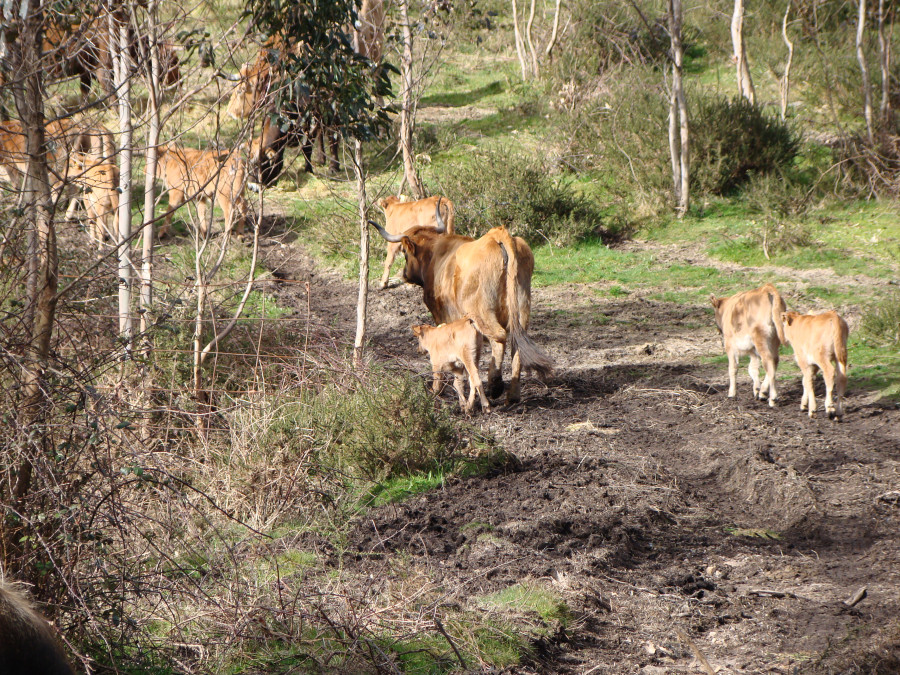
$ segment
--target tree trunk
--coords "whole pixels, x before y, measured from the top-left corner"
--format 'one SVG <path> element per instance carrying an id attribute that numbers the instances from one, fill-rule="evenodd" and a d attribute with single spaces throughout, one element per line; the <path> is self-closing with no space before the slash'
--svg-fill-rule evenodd
<path id="1" fill-rule="evenodd" d="M 129 32 L 125 12 L 119 15 L 109 12 L 110 38 L 114 64 L 114 81 L 119 117 L 119 166 L 120 174 L 118 220 L 118 308 L 120 336 L 124 343 L 126 359 L 130 357 L 132 347 L 133 329 L 131 310 L 132 278 L 131 239 L 132 139 L 133 135 L 130 93 Z"/>
<path id="2" fill-rule="evenodd" d="M 155 179 L 161 123 L 159 105 L 161 85 L 157 23 L 158 0 L 152 0 L 149 6 L 148 21 L 149 56 L 150 66 L 147 81 L 149 115 L 144 186 L 144 215 L 142 227 L 142 252 L 140 300 L 140 331 L 142 336 L 144 357 L 149 358 L 152 346 L 148 331 L 152 320 L 151 316 L 153 301 L 153 252 L 155 233 Z"/>
<path id="3" fill-rule="evenodd" d="M 755 103 L 755 91 L 753 85 L 743 37 L 743 29 L 744 7 L 743 0 L 735 0 L 731 26 L 731 30 L 734 54 L 733 55 L 736 65 L 738 87 L 740 95 L 751 103 Z"/>
<path id="4" fill-rule="evenodd" d="M 681 0 L 669 0 L 669 15 L 668 19 L 673 63 L 672 73 L 673 77 L 671 94 L 669 104 L 669 138 L 674 190 L 678 213 L 681 217 L 687 212 L 689 205 L 689 128 L 686 102 L 683 89 L 683 46 L 681 40 L 681 33 L 683 18 L 683 11 Z"/>
<path id="5" fill-rule="evenodd" d="M 354 166 L 357 181 L 358 205 L 360 224 L 359 281 L 356 334 L 354 344 L 354 364 L 359 368 L 363 362 L 363 353 L 366 336 L 366 325 L 369 267 L 369 234 L 367 218 L 367 203 L 364 166 L 363 161 L 362 141 L 355 139 Z"/>
<path id="6" fill-rule="evenodd" d="M 408 0 L 400 0 L 399 4 L 402 32 L 401 74 L 402 86 L 402 106 L 400 112 L 400 145 L 402 152 L 405 179 L 409 184 L 411 190 L 416 199 L 423 199 L 426 195 L 416 170 L 413 148 L 413 137 L 415 121 L 415 116 L 413 96 L 413 78 L 412 74 L 413 62 L 412 39 L 408 15 Z"/>
<path id="7" fill-rule="evenodd" d="M 522 77 L 523 81 L 527 79 L 527 71 L 525 49 L 519 28 L 517 4 L 516 0 L 511 0 L 512 5 L 514 29 L 514 35 L 517 53 L 520 64 Z"/>
<path id="8" fill-rule="evenodd" d="M 551 36 L 545 51 L 545 55 L 550 58 L 557 39 L 561 4 L 561 0 L 556 0 L 553 25 Z"/>
<path id="9" fill-rule="evenodd" d="M 787 29 L 789 12 L 792 6 L 792 0 L 788 0 L 782 23 L 782 33 L 783 39 L 788 49 L 788 54 L 785 67 L 785 71 L 780 83 L 780 103 L 781 119 L 785 121 L 789 98 L 790 74 L 794 50 L 794 46 L 788 35 Z"/>
<path id="10" fill-rule="evenodd" d="M 28 254 L 28 273 L 25 292 L 26 309 L 25 318 L 26 342 L 23 349 L 22 364 L 24 373 L 21 404 L 16 411 L 23 438 L 10 506 L 28 517 L 26 500 L 31 491 L 33 472 L 32 456 L 44 450 L 47 442 L 45 424 L 48 405 L 43 379 L 49 355 L 57 301 L 58 275 L 57 245 L 45 142 L 44 93 L 40 60 L 43 38 L 43 10 L 40 4 L 31 12 L 28 3 L 20 8 L 14 3 L 4 3 L 2 15 L 4 28 L 17 30 L 16 38 L 7 43 L 14 103 L 26 132 L 27 167 L 23 188 L 23 218 L 29 239 Z M 20 527 L 0 527 L 3 562 L 15 569 L 14 553 L 21 548 Z"/>
<path id="11" fill-rule="evenodd" d="M 891 111 L 890 96 L 890 83 L 891 41 L 887 37 L 885 31 L 885 25 L 886 21 L 885 12 L 885 0 L 879 0 L 878 21 L 879 58 L 881 70 L 881 95 L 880 113 L 882 122 L 886 127 L 889 121 Z"/>
<path id="12" fill-rule="evenodd" d="M 526 36 L 528 48 L 531 57 L 533 77 L 537 78 L 539 74 L 539 69 L 537 57 L 532 38 L 532 30 L 535 16 L 536 0 L 531 0 L 530 5 L 530 9 L 528 21 L 526 27 Z"/>
<path id="13" fill-rule="evenodd" d="M 858 9 L 858 17 L 856 39 L 856 47 L 857 57 L 861 71 L 864 97 L 864 114 L 866 123 L 867 135 L 868 141 L 870 145 L 874 143 L 873 120 L 872 97 L 871 86 L 866 58 L 864 50 L 864 35 L 866 19 L 866 4 L 865 0 L 859 0 Z"/>

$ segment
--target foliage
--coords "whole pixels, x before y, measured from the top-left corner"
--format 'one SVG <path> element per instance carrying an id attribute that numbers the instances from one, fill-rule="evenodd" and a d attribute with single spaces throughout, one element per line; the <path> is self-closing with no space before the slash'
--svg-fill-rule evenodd
<path id="1" fill-rule="evenodd" d="M 549 242 L 562 245 L 604 233 L 602 217 L 596 204 L 584 197 L 577 195 L 569 184 L 561 178 L 550 174 L 540 161 L 511 146 L 496 146 L 477 153 L 464 165 L 455 167 L 439 178 L 447 194 L 452 195 L 456 207 L 457 231 L 478 237 L 492 227 L 503 225 L 516 235 L 525 238 L 532 246 Z"/>
<path id="2" fill-rule="evenodd" d="M 746 182 L 753 174 L 764 174 L 789 168 L 797 156 L 800 145 L 799 136 L 785 123 L 764 111 L 762 106 L 752 104 L 742 98 L 728 99 L 716 97 L 700 99 L 694 108 L 691 118 L 692 159 L 691 164 L 692 185 L 701 191 L 719 195 L 727 193 Z"/>
<path id="3" fill-rule="evenodd" d="M 318 120 L 347 137 L 369 140 L 389 126 L 387 110 L 374 104 L 376 97 L 391 96 L 390 66 L 375 64 L 354 50 L 347 31 L 348 19 L 351 26 L 357 21 L 356 3 L 352 0 L 334 0 L 330 2 L 296 3 L 283 3 L 276 0 L 249 0 L 244 11 L 253 28 L 265 36 L 272 63 L 277 63 L 278 81 L 274 83 L 276 109 L 284 116 L 308 125 Z"/>

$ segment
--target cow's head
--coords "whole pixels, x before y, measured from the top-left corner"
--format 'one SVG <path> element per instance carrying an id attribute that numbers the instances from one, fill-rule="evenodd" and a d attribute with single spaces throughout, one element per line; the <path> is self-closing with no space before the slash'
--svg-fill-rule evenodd
<path id="1" fill-rule="evenodd" d="M 370 219 L 369 223 L 374 226 L 383 239 L 391 243 L 400 243 L 405 257 L 405 264 L 402 277 L 405 282 L 425 287 L 425 270 L 431 265 L 431 248 L 429 244 L 435 232 L 434 228 L 426 226 L 416 226 L 399 235 L 390 234 L 381 226 Z"/>
<path id="2" fill-rule="evenodd" d="M 719 332 L 722 333 L 722 305 L 727 298 L 721 297 L 717 297 L 711 293 L 710 300 L 715 312 L 715 321 Z"/>
<path id="3" fill-rule="evenodd" d="M 433 327 L 426 324 L 421 325 L 415 325 L 410 328 L 418 340 L 418 344 L 417 349 L 418 353 L 423 354 L 427 352 L 424 343 L 425 337 L 427 334 Z"/>
<path id="4" fill-rule="evenodd" d="M 268 84 L 268 68 L 259 64 L 246 64 L 240 69 L 240 74 L 237 78 L 237 85 L 230 98 L 226 113 L 236 119 L 247 119 L 260 104 Z"/>
<path id="5" fill-rule="evenodd" d="M 784 331 L 785 340 L 784 344 L 789 345 L 791 344 L 791 335 L 793 331 L 792 327 L 794 323 L 800 315 L 794 311 L 780 313 L 780 318 L 782 322 Z"/>

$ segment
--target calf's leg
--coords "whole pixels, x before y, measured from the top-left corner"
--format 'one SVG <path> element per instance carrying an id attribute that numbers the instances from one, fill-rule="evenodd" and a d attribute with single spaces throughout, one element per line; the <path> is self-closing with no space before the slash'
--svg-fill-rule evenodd
<path id="1" fill-rule="evenodd" d="M 387 243 L 387 251 L 384 271 L 381 280 L 381 289 L 387 288 L 391 266 L 392 266 L 397 255 L 401 247 L 401 243 Z"/>

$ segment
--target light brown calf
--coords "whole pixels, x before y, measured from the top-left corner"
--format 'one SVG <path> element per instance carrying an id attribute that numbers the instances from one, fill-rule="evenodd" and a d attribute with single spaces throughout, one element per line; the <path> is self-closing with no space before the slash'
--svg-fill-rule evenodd
<path id="1" fill-rule="evenodd" d="M 385 212 L 385 230 L 392 235 L 401 235 L 409 229 L 416 226 L 438 226 L 434 215 L 439 201 L 448 234 L 454 234 L 454 225 L 455 215 L 453 203 L 447 199 L 436 195 L 428 198 L 416 201 L 403 201 L 400 197 L 390 196 L 379 200 L 377 204 Z M 388 242 L 384 271 L 381 280 L 381 289 L 387 288 L 391 267 L 401 247 L 400 243 Z"/>
<path id="2" fill-rule="evenodd" d="M 238 154 L 227 151 L 199 150 L 170 144 L 160 147 L 157 168 L 157 177 L 163 181 L 169 194 L 169 210 L 158 236 L 163 237 L 170 228 L 173 211 L 188 200 L 196 199 L 201 235 L 206 237 L 209 222 L 207 212 L 214 199 L 223 211 L 226 234 L 235 228 L 235 234 L 243 235 L 248 206 L 242 194 L 246 183 L 246 173 L 244 163 Z"/>
<path id="3" fill-rule="evenodd" d="M 843 415 L 843 397 L 846 389 L 847 375 L 847 341 L 849 330 L 847 323 L 833 310 L 816 315 L 802 315 L 792 311 L 781 314 L 786 340 L 793 348 L 796 361 L 802 373 L 803 391 L 800 410 L 807 410 L 810 418 L 816 417 L 816 405 L 813 382 L 817 370 L 821 368 L 826 387 L 825 408 L 829 418 L 840 419 Z"/>
<path id="4" fill-rule="evenodd" d="M 476 392 L 479 396 L 482 408 L 486 413 L 490 409 L 478 371 L 478 367 L 483 341 L 483 336 L 476 318 L 470 315 L 452 322 L 438 326 L 422 325 L 413 326 L 412 330 L 419 340 L 419 353 L 429 353 L 433 372 L 433 392 L 438 395 L 442 387 L 441 372 L 451 372 L 454 376 L 454 387 L 459 397 L 460 406 L 468 415 L 473 411 Z M 468 375 L 470 390 L 467 402 L 464 390 L 464 375 Z"/>
<path id="5" fill-rule="evenodd" d="M 72 183 L 80 188 L 89 223 L 89 235 L 100 250 L 106 236 L 115 239 L 115 230 L 116 215 L 119 204 L 119 169 L 113 164 L 99 162 L 83 166 L 80 161 L 72 159 L 69 171 Z"/>
<path id="6" fill-rule="evenodd" d="M 779 359 L 779 347 L 785 340 L 781 316 L 787 307 L 775 287 L 770 284 L 766 284 L 757 289 L 743 292 L 730 297 L 709 296 L 715 311 L 715 320 L 723 339 L 724 348 L 729 359 L 729 397 L 736 397 L 736 377 L 739 359 L 743 355 L 750 355 L 749 373 L 752 380 L 754 397 L 763 399 L 767 390 L 769 406 L 774 407 L 777 396 L 775 385 L 775 376 Z M 765 370 L 766 374 L 761 386 L 759 379 L 760 360 Z"/>

